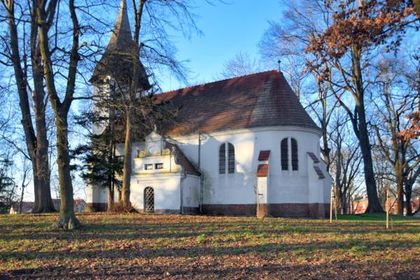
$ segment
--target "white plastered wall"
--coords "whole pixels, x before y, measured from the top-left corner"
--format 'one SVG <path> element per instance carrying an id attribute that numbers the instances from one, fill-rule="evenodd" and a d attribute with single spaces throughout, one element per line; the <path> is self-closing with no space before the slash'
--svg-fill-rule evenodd
<path id="1" fill-rule="evenodd" d="M 197 208 L 199 207 L 200 197 L 200 179 L 198 176 L 192 175 L 186 175 L 181 179 L 182 197 L 183 197 L 182 204 L 183 207 Z"/>
<path id="2" fill-rule="evenodd" d="M 166 174 L 164 175 L 157 175 L 148 177 L 136 175 L 132 177 L 131 184 L 132 188 L 131 191 L 131 195 L 130 199 L 133 207 L 140 211 L 144 211 L 144 189 L 147 187 L 152 187 L 154 191 L 154 206 L 156 211 L 161 210 L 167 210 L 180 211 L 180 186 L 181 174 Z"/>
<path id="3" fill-rule="evenodd" d="M 323 202 L 323 198 L 310 198 L 309 189 L 308 165 L 307 152 L 311 152 L 318 156 L 320 155 L 319 140 L 319 133 L 315 130 L 292 127 L 273 127 L 269 128 L 261 128 L 205 134 L 201 134 L 201 156 L 200 169 L 203 175 L 203 204 L 254 204 L 256 200 L 256 173 L 258 162 L 258 155 L 261 150 L 271 150 L 269 161 L 270 170 L 268 194 L 268 203 L 307 203 L 311 200 L 315 202 Z M 298 145 L 299 171 L 291 171 L 291 146 L 289 140 L 289 171 L 282 171 L 280 161 L 280 141 L 284 138 L 296 138 Z M 235 174 L 219 174 L 219 164 L 218 153 L 220 145 L 227 142 L 233 143 L 235 150 Z M 186 137 L 172 138 L 188 157 L 198 165 L 198 135 Z"/>
<path id="4" fill-rule="evenodd" d="M 319 132 L 315 130 L 292 127 L 267 127 L 207 134 L 201 134 L 200 161 L 199 163 L 199 134 L 185 137 L 174 137 L 168 140 L 177 144 L 187 157 L 198 167 L 202 173 L 203 204 L 255 204 L 257 179 L 256 174 L 258 162 L 258 155 L 261 150 L 271 150 L 269 161 L 270 171 L 268 182 L 268 203 L 329 203 L 329 198 L 330 178 L 321 162 L 321 166 L 326 178 L 322 180 L 313 177 L 312 170 L 307 153 L 312 152 L 320 158 L 319 137 Z M 183 203 L 185 207 L 196 207 L 193 197 L 199 196 L 199 186 L 200 178 L 193 176 L 182 176 L 182 168 L 176 164 L 173 157 L 169 156 L 146 157 L 140 160 L 136 157 L 139 150 L 144 150 L 144 144 L 135 143 L 133 147 L 133 166 L 132 191 L 131 198 L 133 205 L 141 210 L 143 209 L 143 189 L 149 185 L 155 189 L 155 209 L 180 209 L 180 189 L 181 183 L 185 191 Z M 298 149 L 299 171 L 291 171 L 291 146 L 289 140 L 289 171 L 282 171 L 280 161 L 280 142 L 284 137 L 297 139 Z M 219 174 L 219 148 L 221 143 L 231 142 L 235 148 L 235 174 Z M 155 163 L 157 161 L 164 163 L 165 168 L 170 168 L 165 176 L 163 170 L 156 172 L 151 172 L 146 176 L 137 172 L 147 161 Z M 105 195 L 98 196 L 105 203 L 107 198 L 105 191 Z M 118 150 L 122 153 L 122 145 Z"/>

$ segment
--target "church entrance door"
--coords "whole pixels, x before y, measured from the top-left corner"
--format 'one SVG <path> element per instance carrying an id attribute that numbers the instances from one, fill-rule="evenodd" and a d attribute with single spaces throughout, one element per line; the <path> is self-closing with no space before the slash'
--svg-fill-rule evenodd
<path id="1" fill-rule="evenodd" d="M 153 213 L 154 211 L 154 191 L 152 187 L 146 187 L 144 190 L 144 212 L 147 213 Z"/>

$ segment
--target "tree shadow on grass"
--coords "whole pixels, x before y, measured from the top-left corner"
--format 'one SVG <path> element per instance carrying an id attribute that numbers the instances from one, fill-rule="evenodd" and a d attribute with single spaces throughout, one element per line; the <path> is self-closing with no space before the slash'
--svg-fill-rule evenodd
<path id="1" fill-rule="evenodd" d="M 368 234 L 373 232 L 379 234 L 393 234 L 403 232 L 407 234 L 415 234 L 419 232 L 417 225 L 408 225 L 390 230 L 376 226 L 370 226 L 366 225 L 362 227 L 353 225 L 341 224 L 320 227 L 302 226 L 287 226 L 277 225 L 278 228 L 267 225 L 257 225 L 233 224 L 217 226 L 210 224 L 196 224 L 196 223 L 177 225 L 149 225 L 116 223 L 114 224 L 92 224 L 86 225 L 80 230 L 70 232 L 49 230 L 41 232 L 29 232 L 13 234 L 12 232 L 6 233 L 0 235 L 0 240 L 8 241 L 19 240 L 81 240 L 134 240 L 143 238 L 150 239 L 173 238 L 184 238 L 195 237 L 203 234 L 207 236 L 226 235 L 224 236 L 233 235 L 249 234 L 253 236 L 261 235 L 268 236 L 291 234 L 324 234 L 349 235 Z"/>
<path id="2" fill-rule="evenodd" d="M 225 236 L 247 234 L 251 236 L 256 236 L 260 235 L 267 236 L 282 236 L 286 234 L 336 234 L 337 236 L 350 235 L 357 237 L 358 234 L 376 233 L 390 235 L 403 232 L 406 234 L 414 234 L 419 232 L 417 225 L 409 225 L 402 228 L 397 228 L 392 230 L 380 229 L 376 226 L 372 227 L 367 226 L 362 228 L 348 225 L 341 225 L 319 228 L 296 226 L 281 226 L 275 228 L 264 226 L 253 226 L 233 225 L 221 227 L 210 227 L 205 225 L 189 224 L 181 226 L 177 225 L 163 225 L 159 226 L 141 225 L 111 224 L 99 225 L 95 223 L 90 225 L 86 225 L 81 230 L 69 232 L 63 231 L 55 231 L 51 230 L 42 232 L 29 232 L 13 234 L 13 232 L 2 234 L 0 240 L 8 241 L 19 240 L 76 240 L 118 240 L 154 239 L 169 238 L 184 238 L 195 237 L 199 235 L 212 236 Z"/>
<path id="3" fill-rule="evenodd" d="M 321 251 L 330 251 L 338 249 L 347 251 L 362 252 L 382 251 L 386 248 L 392 247 L 395 250 L 403 250 L 407 249 L 420 248 L 420 243 L 411 243 L 400 241 L 385 241 L 379 240 L 371 241 L 355 240 L 347 241 L 343 240 L 334 242 L 299 243 L 288 244 L 276 243 L 268 243 L 252 246 L 228 246 L 218 247 L 213 244 L 200 246 L 184 247 L 159 248 L 155 249 L 151 248 L 141 248 L 137 245 L 128 244 L 122 249 L 94 250 L 82 250 L 50 251 L 40 252 L 36 251 L 18 252 L 0 252 L 0 258 L 4 260 L 42 260 L 57 259 L 62 260 L 98 258 L 101 259 L 125 259 L 130 260 L 134 258 L 139 258 L 152 259 L 160 257 L 192 257 L 211 256 L 215 257 L 224 256 L 231 256 L 245 254 L 268 254 L 275 255 L 281 253 L 311 254 Z"/>
<path id="4" fill-rule="evenodd" d="M 32 269 L 23 269 L 13 270 L 4 275 L 6 278 L 31 278 L 54 279 L 80 279 L 84 278 L 117 279 L 135 278 L 150 279 L 162 279 L 166 278 L 187 279 L 259 279 L 263 278 L 288 279 L 356 279 L 377 279 L 382 278 L 411 280 L 412 279 L 419 279 L 419 272 L 412 269 L 408 266 L 401 266 L 398 261 L 389 261 L 378 263 L 374 267 L 369 263 L 345 262 L 340 262 L 325 264 L 294 264 L 288 263 L 283 265 L 277 264 L 246 265 L 238 263 L 236 266 L 212 265 L 196 263 L 188 266 L 172 264 L 168 265 L 156 263 L 149 264 L 146 266 L 133 265 L 121 266 L 95 266 L 95 268 L 77 268 L 77 269 L 61 266 L 47 266 L 42 268 Z"/>

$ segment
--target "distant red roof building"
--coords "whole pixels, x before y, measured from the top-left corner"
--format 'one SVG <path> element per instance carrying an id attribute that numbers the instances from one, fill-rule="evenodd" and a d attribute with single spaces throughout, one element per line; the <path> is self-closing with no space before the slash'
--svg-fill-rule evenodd
<path id="1" fill-rule="evenodd" d="M 367 198 L 363 198 L 365 199 L 354 201 L 353 204 L 354 214 L 364 214 L 368 206 L 368 202 Z M 411 201 L 412 211 L 417 211 L 420 207 L 420 197 L 413 197 Z M 391 204 L 392 202 L 390 213 L 395 214 L 397 214 L 397 205 L 395 201 L 395 198 L 391 198 Z"/>

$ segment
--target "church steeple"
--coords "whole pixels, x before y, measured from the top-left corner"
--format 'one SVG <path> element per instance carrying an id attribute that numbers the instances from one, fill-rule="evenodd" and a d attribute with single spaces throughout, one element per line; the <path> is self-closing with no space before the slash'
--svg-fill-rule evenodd
<path id="1" fill-rule="evenodd" d="M 110 77 L 120 83 L 128 83 L 132 80 L 133 70 L 133 58 L 138 50 L 138 47 L 132 37 L 127 8 L 126 0 L 121 0 L 119 11 L 112 34 L 107 47 L 102 57 L 95 67 L 94 72 L 90 81 L 95 84 L 103 83 Z M 138 60 L 138 86 L 145 90 L 150 88 L 146 72 L 142 63 Z"/>
<path id="2" fill-rule="evenodd" d="M 126 51 L 130 52 L 133 44 L 134 43 L 132 38 L 129 20 L 128 18 L 127 5 L 125 0 L 121 0 L 119 12 L 114 28 L 112 35 L 108 44 L 107 51 L 116 50 L 122 51 Z"/>

